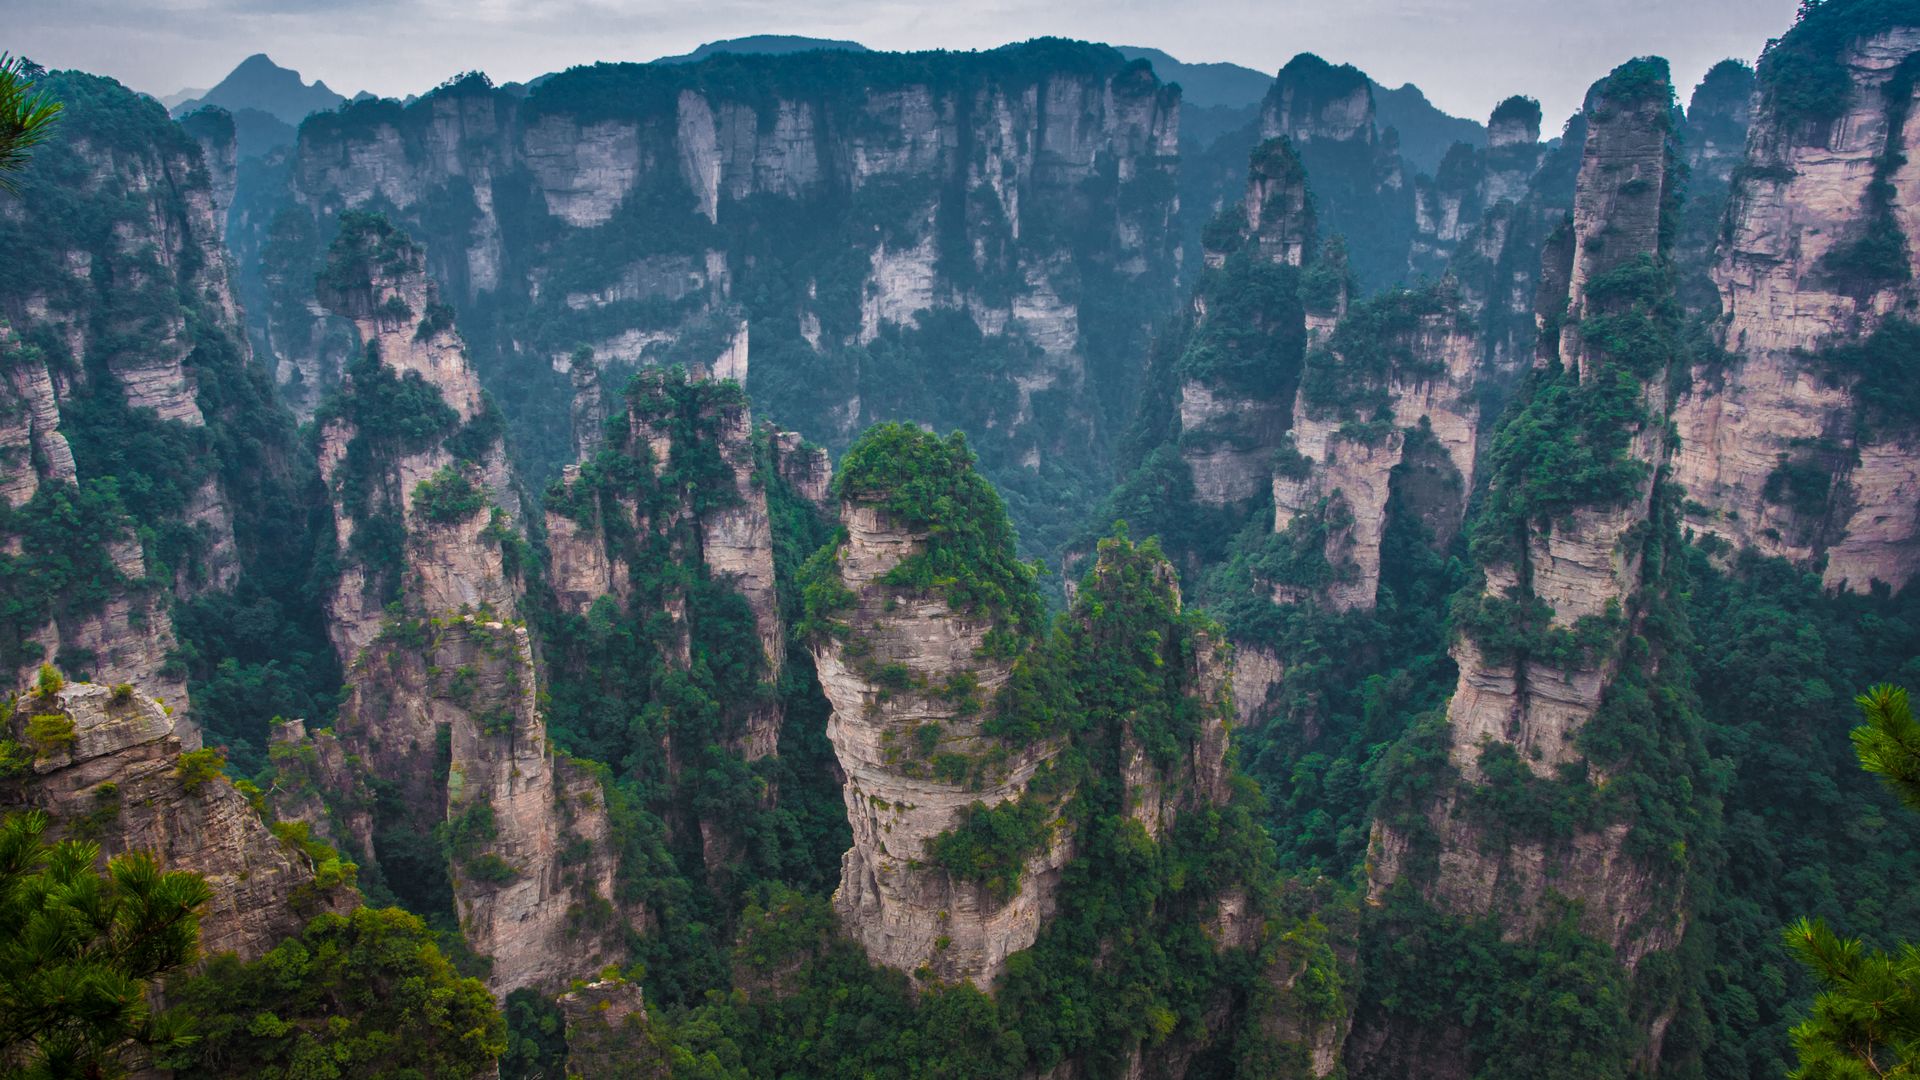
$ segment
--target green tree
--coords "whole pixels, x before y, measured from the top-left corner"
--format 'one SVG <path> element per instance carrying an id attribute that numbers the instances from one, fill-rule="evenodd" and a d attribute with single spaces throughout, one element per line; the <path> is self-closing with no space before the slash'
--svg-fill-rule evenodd
<path id="1" fill-rule="evenodd" d="M 29 160 L 31 149 L 48 138 L 63 106 L 46 95 L 32 92 L 33 78 L 39 71 L 37 66 L 22 58 L 0 52 L 0 191 L 13 192 L 17 190 L 13 175 L 25 167 Z"/>
<path id="2" fill-rule="evenodd" d="M 1800 1066 L 1790 1074 L 1796 1080 L 1853 1080 L 1920 1076 L 1920 946 L 1905 941 L 1889 951 L 1871 948 L 1859 940 L 1839 938 L 1819 919 L 1801 919 L 1786 932 L 1787 944 L 1825 987 L 1813 1002 L 1812 1015 L 1791 1031 Z M 1867 721 L 1851 733 L 1862 767 L 1880 777 L 1908 807 L 1920 809 L 1920 725 L 1914 719 L 1906 690 L 1883 684 L 1856 699 Z"/>
<path id="3" fill-rule="evenodd" d="M 419 918 L 398 909 L 359 908 L 347 916 L 324 914 L 260 959 L 246 964 L 229 954 L 212 959 L 201 974 L 169 986 L 169 994 L 194 1015 L 200 1040 L 163 1060 L 180 1077 L 230 1076 L 241 1070 L 264 1080 L 298 1077 L 453 1078 L 487 1074 L 507 1045 L 506 1023 L 479 980 L 460 977 L 434 944 L 433 934 Z"/>
<path id="4" fill-rule="evenodd" d="M 147 996 L 150 981 L 193 961 L 199 949 L 198 910 L 211 900 L 211 890 L 199 874 L 163 871 L 151 856 L 138 852 L 116 856 L 100 871 L 98 844 L 70 841 L 46 844 L 47 816 L 32 811 L 0 820 L 0 1076 L 29 1078 L 122 1076 L 127 1070 L 126 1058 L 135 1050 L 162 1051 L 180 1048 L 190 1041 L 182 1013 L 155 1009 Z"/>

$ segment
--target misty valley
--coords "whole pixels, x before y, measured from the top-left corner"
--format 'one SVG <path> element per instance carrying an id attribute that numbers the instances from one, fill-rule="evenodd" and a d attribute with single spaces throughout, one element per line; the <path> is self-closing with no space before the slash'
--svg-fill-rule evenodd
<path id="1" fill-rule="evenodd" d="M 406 98 L 343 94 L 255 54 L 215 86 L 158 99 L 104 75 L 0 55 L 0 779 L 0 1077 L 1286 1080 L 1912 1077 L 1920 1074 L 1920 734 L 1905 689 L 1920 682 L 1920 195 L 1920 0 L 1802 0 L 1799 15 L 1684 86 L 1650 39 L 1555 117 L 1523 86 L 1472 120 L 1329 55 L 1276 55 L 1266 71 L 1051 36 L 979 51 L 880 51 L 847 41 L 762 34 L 647 63 L 589 62 L 516 83 L 471 70 Z"/>

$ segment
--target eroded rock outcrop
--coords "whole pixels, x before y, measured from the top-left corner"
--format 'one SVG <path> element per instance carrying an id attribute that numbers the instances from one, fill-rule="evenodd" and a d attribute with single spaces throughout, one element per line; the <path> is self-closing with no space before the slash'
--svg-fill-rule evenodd
<path id="1" fill-rule="evenodd" d="M 481 393 L 448 308 L 437 301 L 420 249 L 382 217 L 346 216 L 320 289 L 330 308 L 355 322 L 362 348 L 320 430 L 321 470 L 332 496 L 342 571 L 330 600 L 330 630 L 350 687 L 335 729 L 344 755 L 312 753 L 316 767 L 362 761 L 370 772 L 328 777 L 345 831 L 392 877 L 405 876 L 415 905 L 434 904 L 431 882 L 446 873 L 455 910 L 468 944 L 491 960 L 488 984 L 500 994 L 524 986 L 552 989 L 614 958 L 628 928 L 644 924 L 645 914 L 615 904 L 615 849 L 598 771 L 555 753 L 539 710 L 541 676 L 526 629 L 516 619 L 522 604 L 520 506 L 491 404 Z M 449 863 L 436 869 L 434 852 L 443 833 Z M 375 781 L 398 799 L 372 798 Z"/>
<path id="2" fill-rule="evenodd" d="M 926 865 L 930 843 L 962 822 L 964 813 L 977 802 L 990 808 L 1022 797 L 1036 773 L 1061 749 L 1055 740 L 1016 747 L 988 733 L 982 702 L 991 702 L 1011 674 L 1013 660 L 988 648 L 992 619 L 955 610 L 944 595 L 888 583 L 888 574 L 926 548 L 928 532 L 884 508 L 887 492 L 854 489 L 845 492 L 841 518 L 847 536 L 836 556 L 840 579 L 853 598 L 842 636 L 829 637 L 813 650 L 821 684 L 833 710 L 827 732 L 846 777 L 844 795 L 855 841 L 843 860 L 835 904 L 846 927 L 876 963 L 989 987 L 1011 954 L 1031 945 L 1053 908 L 1059 875 L 1072 853 L 1070 837 L 1058 833 L 1024 860 L 1017 894 L 1004 898 L 943 868 Z"/>
<path id="3" fill-rule="evenodd" d="M 247 380 L 248 351 L 230 281 L 222 228 L 233 149 L 231 124 L 189 132 L 167 119 L 164 109 L 111 81 L 68 71 L 42 75 L 42 90 L 69 103 L 60 137 L 38 152 L 16 195 L 0 202 L 0 239 L 17 271 L 0 291 L 0 489 L 17 513 L 4 545 L 44 596 L 20 600 L 3 663 L 17 680 L 43 658 L 107 683 L 134 682 L 186 712 L 185 671 L 168 657 L 175 647 L 168 592 L 188 598 L 233 587 L 241 569 L 232 508 L 209 424 L 259 421 L 231 385 L 202 401 L 199 381 Z M 57 542 L 46 530 L 58 503 L 74 509 Z M 163 447 L 122 462 L 126 439 Z M 123 497 L 112 499 L 92 485 L 111 471 Z M 167 520 L 135 522 L 128 508 Z"/>
<path id="4" fill-rule="evenodd" d="M 1472 482 L 1478 438 L 1477 382 L 1482 353 L 1454 284 L 1447 281 L 1419 293 L 1397 292 L 1354 306 L 1324 344 L 1310 351 L 1291 426 L 1294 456 L 1273 473 L 1274 533 L 1317 533 L 1326 580 L 1274 581 L 1277 601 L 1318 597 L 1336 611 L 1373 607 L 1380 577 L 1380 555 L 1395 472 L 1408 455 L 1408 444 L 1446 474 L 1440 481 L 1455 497 L 1439 499 L 1431 526 L 1442 541 L 1456 532 Z"/>
<path id="5" fill-rule="evenodd" d="M 1626 969 L 1679 944 L 1689 902 L 1670 868 L 1633 851 L 1627 819 L 1582 825 L 1563 835 L 1535 835 L 1503 826 L 1483 805 L 1488 791 L 1528 784 L 1590 785 L 1599 771 L 1580 740 L 1620 678 L 1651 678 L 1661 644 L 1638 620 L 1661 585 L 1643 573 L 1645 551 L 1663 542 L 1655 480 L 1668 455 L 1665 392 L 1678 329 L 1649 314 L 1671 285 L 1660 244 L 1662 203 L 1670 176 L 1670 90 L 1664 61 L 1645 58 L 1622 66 L 1589 95 L 1587 131 L 1572 227 L 1573 263 L 1562 295 L 1541 308 L 1548 329 L 1566 312 L 1544 370 L 1493 442 L 1490 504 L 1476 528 L 1475 550 L 1487 583 L 1477 608 L 1464 610 L 1452 652 L 1461 674 L 1445 718 L 1452 780 L 1428 804 L 1411 808 L 1420 824 L 1376 822 L 1369 862 L 1371 897 L 1378 904 L 1405 881 L 1436 908 L 1465 917 L 1496 915 L 1508 940 L 1522 940 L 1559 915 L 1558 896 L 1572 901 L 1582 931 L 1607 944 Z M 1554 457 L 1547 444 L 1602 450 L 1610 478 L 1597 490 L 1556 492 L 1552 508 L 1515 493 Z M 1365 1034 L 1366 1054 L 1391 1055 L 1445 1027 Z M 1652 643 L 1629 649 L 1627 637 L 1644 633 Z"/>
<path id="6" fill-rule="evenodd" d="M 33 756 L 21 775 L 0 774 L 0 806 L 42 809 L 53 819 L 55 835 L 98 842 L 105 856 L 139 850 L 154 854 L 166 870 L 190 871 L 205 876 L 214 897 L 201 917 L 201 948 L 207 954 L 234 952 L 243 959 L 256 959 L 321 911 L 351 908 L 359 896 L 335 866 L 330 878 L 317 881 L 314 860 L 297 844 L 276 838 L 254 803 L 219 771 L 219 762 L 199 747 L 198 732 L 163 704 L 130 686 L 41 680 L 38 688 L 14 695 L 8 703 L 10 716 L 0 735 Z"/>
<path id="7" fill-rule="evenodd" d="M 1844 101 L 1833 115 L 1805 115 L 1771 79 L 1764 59 L 1752 133 L 1741 168 L 1733 172 L 1726 241 L 1711 272 L 1724 313 L 1724 356 L 1698 364 L 1673 416 L 1682 445 L 1673 475 L 1688 490 L 1688 524 L 1734 544 L 1810 564 L 1824 558 L 1827 584 L 1864 591 L 1876 580 L 1900 588 L 1920 566 L 1920 526 L 1911 496 L 1920 489 L 1920 455 L 1902 417 L 1874 416 L 1863 384 L 1875 365 L 1837 361 L 1849 348 L 1870 348 L 1890 328 L 1897 334 L 1919 296 L 1909 279 L 1920 231 L 1907 212 L 1920 179 L 1908 162 L 1920 147 L 1920 132 L 1911 120 L 1920 26 L 1896 24 L 1847 41 L 1833 58 L 1846 76 Z M 1788 34 L 1777 53 L 1805 51 L 1798 34 Z"/>
<path id="8" fill-rule="evenodd" d="M 686 590 L 666 583 L 635 591 L 635 582 L 652 582 L 661 561 L 700 569 L 706 579 L 739 596 L 750 612 L 758 648 L 753 668 L 764 690 L 734 723 L 726 739 L 749 763 L 777 752 L 783 710 L 774 691 L 785 665 L 786 640 L 775 577 L 772 524 L 760 454 L 767 453 L 779 475 L 797 478 L 819 496 L 831 478 L 824 450 L 804 450 L 798 435 L 757 431 L 738 380 L 746 375 L 745 345 L 722 356 L 713 376 L 651 370 L 636 378 L 624 399 L 624 437 L 603 449 L 601 456 L 569 469 L 546 505 L 551 584 L 561 609 L 583 617 L 601 597 L 614 597 L 627 607 L 652 607 L 684 614 Z M 687 654 L 684 631 L 673 635 L 666 658 L 684 670 Z M 637 484 L 616 479 L 622 470 L 651 479 Z"/>

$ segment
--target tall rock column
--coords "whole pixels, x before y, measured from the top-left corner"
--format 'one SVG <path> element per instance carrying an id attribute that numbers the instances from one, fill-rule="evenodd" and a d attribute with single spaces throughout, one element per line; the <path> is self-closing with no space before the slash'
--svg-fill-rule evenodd
<path id="1" fill-rule="evenodd" d="M 488 982 L 500 994 L 526 985 L 553 989 L 618 957 L 627 927 L 643 925 L 644 914 L 616 907 L 616 852 L 598 775 L 553 751 L 539 707 L 541 678 L 526 629 L 518 620 L 522 596 L 519 502 L 493 407 L 482 394 L 447 306 L 439 302 L 420 249 L 381 216 L 346 213 L 319 288 L 327 306 L 356 325 L 362 344 L 338 394 L 320 409 L 320 464 L 333 501 L 341 570 L 329 603 L 332 635 L 350 686 L 338 723 L 341 744 L 372 773 L 327 778 L 346 808 L 346 830 L 376 863 L 395 892 L 417 909 L 449 904 L 470 946 L 491 960 Z"/>
<path id="2" fill-rule="evenodd" d="M 1698 364 L 1673 416 L 1681 441 L 1674 478 L 1688 490 L 1688 525 L 1744 547 L 1810 564 L 1824 557 L 1826 583 L 1863 592 L 1877 580 L 1899 589 L 1920 569 L 1920 443 L 1902 410 L 1877 408 L 1875 378 L 1891 379 L 1889 361 L 1912 350 L 1902 339 L 1920 289 L 1912 280 L 1920 246 L 1920 223 L 1910 211 L 1920 193 L 1920 124 L 1913 120 L 1920 26 L 1910 15 L 1848 36 L 1831 23 L 1851 17 L 1843 4 L 1810 15 L 1762 59 L 1756 108 L 1743 166 L 1733 172 L 1725 241 L 1711 273 L 1724 313 L 1724 357 Z M 1788 58 L 1830 65 L 1845 76 L 1834 111 L 1807 111 L 1783 80 Z"/>
<path id="3" fill-rule="evenodd" d="M 997 495 L 974 471 L 964 441 L 943 441 L 908 427 L 884 424 L 847 454 L 838 481 L 844 537 L 816 559 L 809 617 L 824 622 L 813 649 L 821 683 L 833 710 L 827 732 L 845 775 L 844 796 L 854 836 L 834 899 L 845 927 L 875 962 L 948 980 L 990 985 L 1010 954 L 1030 946 L 1053 905 L 1060 870 L 1070 853 L 1067 837 L 1057 833 L 1026 857 L 1011 896 L 929 864 L 931 841 L 962 824 L 973 807 L 991 809 L 1021 798 L 1060 747 L 1048 739 L 1021 746 L 993 734 L 991 703 L 1008 679 L 1019 640 L 1038 629 L 1040 614 L 1029 571 L 1013 560 L 1012 537 Z M 975 577 L 971 583 L 937 583 L 953 570 Z M 956 535 L 984 537 L 975 551 Z"/>
<path id="4" fill-rule="evenodd" d="M 1380 578 L 1380 554 L 1395 471 L 1409 457 L 1443 475 L 1444 490 L 1432 503 L 1433 524 L 1442 538 L 1454 536 L 1472 484 L 1479 414 L 1475 393 L 1481 352 L 1455 285 L 1446 281 L 1419 292 L 1395 291 L 1353 306 L 1325 343 L 1310 350 L 1295 403 L 1292 430 L 1294 454 L 1273 475 L 1274 533 L 1292 534 L 1286 542 L 1319 546 L 1321 557 L 1303 580 L 1273 581 L 1275 599 L 1283 602 L 1317 597 L 1337 611 L 1373 608 Z"/>
<path id="5" fill-rule="evenodd" d="M 1563 295 L 1542 305 L 1549 359 L 1490 442 L 1488 502 L 1474 525 L 1474 554 L 1486 579 L 1483 592 L 1456 605 L 1458 684 L 1447 709 L 1443 734 L 1451 750 L 1427 796 L 1376 821 L 1369 862 L 1370 896 L 1382 904 L 1402 881 L 1439 911 L 1466 918 L 1494 915 L 1508 940 L 1525 939 L 1571 910 L 1582 933 L 1606 945 L 1627 973 L 1652 953 L 1677 947 L 1687 917 L 1684 845 L 1649 853 L 1640 808 L 1609 797 L 1608 775 L 1647 766 L 1613 751 L 1596 755 L 1583 737 L 1605 708 L 1613 725 L 1685 724 L 1648 699 L 1660 695 L 1667 636 L 1647 615 L 1664 604 L 1664 587 L 1646 554 L 1677 542 L 1671 515 L 1656 496 L 1668 455 L 1666 385 L 1678 342 L 1671 267 L 1661 246 L 1669 181 L 1671 92 L 1664 60 L 1642 59 L 1623 65 L 1589 94 L 1586 138 L 1572 227 L 1574 259 Z M 1564 829 L 1536 829 L 1506 819 L 1498 799 L 1559 798 L 1590 809 Z M 1656 1001 L 1640 1034 L 1655 1057 L 1666 1008 Z M 1402 1050 L 1424 1036 L 1403 1028 L 1385 1036 L 1369 1037 Z"/>

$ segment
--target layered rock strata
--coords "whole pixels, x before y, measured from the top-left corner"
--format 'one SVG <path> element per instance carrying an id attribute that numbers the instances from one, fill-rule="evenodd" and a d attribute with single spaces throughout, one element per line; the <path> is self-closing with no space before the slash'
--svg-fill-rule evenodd
<path id="1" fill-rule="evenodd" d="M 359 900 L 350 884 L 317 888 L 314 863 L 304 851 L 275 837 L 255 806 L 209 761 L 195 768 L 185 755 L 200 750 L 198 733 L 163 704 L 132 687 L 69 682 L 50 692 L 35 690 L 14 695 L 7 737 L 37 751 L 25 775 L 0 781 L 0 805 L 41 809 L 53 820 L 56 836 L 97 841 L 106 857 L 135 850 L 152 853 L 166 869 L 204 875 L 214 897 L 201 917 L 201 950 L 207 954 L 232 952 L 244 959 L 256 959 L 323 910 L 343 910 Z M 29 716 L 44 737 L 37 741 L 26 728 Z"/>
<path id="2" fill-rule="evenodd" d="M 1868 424 L 1856 372 L 1836 368 L 1827 354 L 1867 341 L 1891 321 L 1907 317 L 1919 296 L 1906 270 L 1877 277 L 1848 273 L 1853 253 L 1876 238 L 1892 241 L 1907 264 L 1920 249 L 1920 228 L 1903 209 L 1920 197 L 1920 171 L 1898 162 L 1920 160 L 1920 126 L 1912 122 L 1914 57 L 1920 56 L 1920 26 L 1897 26 L 1848 42 L 1834 59 L 1847 74 L 1845 102 L 1837 116 L 1812 122 L 1790 113 L 1763 71 L 1744 162 L 1733 174 L 1725 243 L 1711 273 L 1722 307 L 1725 357 L 1698 365 L 1673 414 L 1681 445 L 1673 476 L 1688 492 L 1687 524 L 1734 544 L 1811 565 L 1823 561 L 1828 586 L 1864 591 L 1878 580 L 1898 589 L 1920 568 L 1920 524 L 1913 495 L 1920 490 L 1920 450 L 1899 423 Z"/>
<path id="3" fill-rule="evenodd" d="M 845 499 L 840 516 L 847 537 L 836 554 L 842 582 L 856 597 L 844 637 L 830 637 L 813 648 L 822 688 L 833 708 L 827 731 L 845 776 L 844 797 L 854 836 L 833 901 L 846 927 L 877 964 L 990 987 L 1011 954 L 1031 945 L 1053 908 L 1062 870 L 1071 855 L 1071 839 L 1060 830 L 1025 861 L 1018 893 L 1003 902 L 979 885 L 927 864 L 929 841 L 958 825 L 968 807 L 977 802 L 991 807 L 1022 796 L 1034 774 L 1062 748 L 1049 740 L 1024 748 L 1006 747 L 982 729 L 986 716 L 977 701 L 991 701 L 1010 676 L 1012 660 L 989 657 L 984 644 L 992 623 L 953 611 L 945 597 L 885 584 L 884 575 L 927 543 L 927 536 L 893 519 L 873 501 L 855 494 Z M 976 782 L 935 774 L 931 761 L 937 753 L 993 762 Z M 973 705 L 943 688 L 970 685 Z M 919 731 L 931 729 L 938 738 L 931 750 L 921 745 Z"/>
<path id="4" fill-rule="evenodd" d="M 645 914 L 615 905 L 615 848 L 598 774 L 555 753 L 538 709 L 541 677 L 526 630 L 515 618 L 521 606 L 519 501 L 490 402 L 482 395 L 449 310 L 428 281 L 422 251 L 383 218 L 362 215 L 346 219 L 321 287 L 327 305 L 356 324 L 362 358 L 345 377 L 345 396 L 320 429 L 320 465 L 332 498 L 342 570 L 330 600 L 330 631 L 350 686 L 336 729 L 348 761 L 365 761 L 372 775 L 332 777 L 349 835 L 377 861 L 389 857 L 388 846 L 443 830 L 448 838 L 454 906 L 468 944 L 491 960 L 488 983 L 499 994 L 525 986 L 552 989 L 617 957 L 628 929 L 644 924 Z M 398 821 L 367 793 L 373 779 L 397 792 L 410 817 Z"/>
<path id="5" fill-rule="evenodd" d="M 1516 553 L 1483 563 L 1487 597 L 1544 604 L 1556 629 L 1567 634 L 1600 626 L 1609 640 L 1592 651 L 1592 662 L 1564 663 L 1525 654 L 1495 658 L 1470 634 L 1460 633 L 1452 648 L 1460 679 L 1447 711 L 1452 765 L 1468 784 L 1481 781 L 1480 758 L 1491 746 L 1510 745 L 1525 768 L 1541 778 L 1557 778 L 1563 766 L 1586 765 L 1576 737 L 1596 711 L 1616 672 L 1618 643 L 1629 633 L 1641 580 L 1641 556 L 1659 469 L 1668 457 L 1666 371 L 1640 374 L 1640 419 L 1632 421 L 1625 455 L 1640 466 L 1635 490 L 1615 505 L 1573 508 L 1546 526 L 1528 520 Z M 1437 840 L 1437 864 L 1429 873 L 1418 870 L 1422 855 L 1413 836 L 1379 823 L 1370 857 L 1370 881 L 1376 898 L 1402 878 L 1412 878 L 1434 905 L 1461 914 L 1498 914 L 1509 935 L 1523 936 L 1549 916 L 1548 891 L 1582 902 L 1581 925 L 1631 968 L 1652 951 L 1674 948 L 1684 925 L 1685 902 L 1626 852 L 1626 822 L 1559 841 L 1521 837 L 1489 846 L 1486 825 L 1474 818 L 1459 787 L 1431 804 L 1426 814 Z M 1587 133 L 1573 222 L 1575 258 L 1563 300 L 1568 316 L 1557 343 L 1565 380 L 1580 381 L 1620 377 L 1615 359 L 1582 338 L 1579 324 L 1614 312 L 1610 295 L 1588 287 L 1617 268 L 1660 256 L 1660 219 L 1668 178 L 1670 91 L 1663 61 L 1643 60 L 1624 66 L 1589 96 Z"/>

